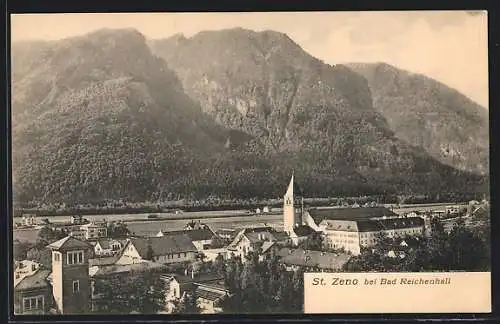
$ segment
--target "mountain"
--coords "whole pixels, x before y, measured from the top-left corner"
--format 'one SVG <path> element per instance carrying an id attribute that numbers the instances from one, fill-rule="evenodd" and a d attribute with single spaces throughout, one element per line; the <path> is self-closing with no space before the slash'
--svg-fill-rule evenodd
<path id="1" fill-rule="evenodd" d="M 483 174 L 489 174 L 489 130 L 488 111 L 457 91 L 443 84 L 424 75 L 413 73 L 382 63 L 367 64 L 353 63 L 349 67 L 367 79 L 373 99 L 373 107 L 384 116 L 397 138 L 401 139 L 413 145 L 424 148 L 429 154 L 441 162 L 457 168 Z"/>
<path id="2" fill-rule="evenodd" d="M 118 197 L 128 200 L 146 200 L 162 191 L 168 192 L 170 187 L 181 190 L 180 179 L 201 168 L 199 161 L 204 161 L 211 154 L 223 151 L 227 132 L 201 113 L 199 106 L 183 93 L 182 86 L 173 72 L 168 69 L 164 61 L 151 55 L 144 36 L 134 30 L 101 30 L 87 35 L 54 42 L 13 44 L 12 102 L 13 174 L 15 190 L 20 200 L 61 201 L 74 200 L 91 201 Z"/>
<path id="3" fill-rule="evenodd" d="M 177 73 L 187 94 L 201 105 L 202 110 L 226 127 L 241 130 L 260 140 L 256 151 L 273 159 L 279 159 L 286 170 L 290 170 L 291 166 L 303 173 L 309 192 L 317 190 L 314 194 L 323 194 L 343 181 L 351 181 L 361 185 L 388 187 L 411 191 L 454 190 L 478 177 L 467 172 L 459 172 L 451 167 L 444 165 L 428 154 L 419 146 L 399 138 L 383 114 L 373 107 L 370 85 L 366 78 L 344 65 L 329 65 L 311 56 L 285 34 L 272 31 L 258 32 L 238 28 L 216 31 L 205 31 L 188 38 L 178 35 L 165 39 L 150 41 L 153 53 L 166 60 L 168 66 Z"/>
<path id="4" fill-rule="evenodd" d="M 70 204 L 122 199 L 126 201 L 156 201 L 160 199 L 223 197 L 243 198 L 280 196 L 293 169 L 309 196 L 348 195 L 379 193 L 398 193 L 475 192 L 481 189 L 487 179 L 441 163 L 417 146 L 411 145 L 397 137 L 382 114 L 373 108 L 370 87 L 365 77 L 342 65 L 330 66 L 310 56 L 286 35 L 271 31 L 257 33 L 242 29 L 200 33 L 188 39 L 180 35 L 164 40 L 149 41 L 136 30 L 105 30 L 58 41 L 14 43 L 12 47 L 12 99 L 13 181 L 16 198 L 22 202 L 38 201 L 44 203 L 65 202 Z"/>

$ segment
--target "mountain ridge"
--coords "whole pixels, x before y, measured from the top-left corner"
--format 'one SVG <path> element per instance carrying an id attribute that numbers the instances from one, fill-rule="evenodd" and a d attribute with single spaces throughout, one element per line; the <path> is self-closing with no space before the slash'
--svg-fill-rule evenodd
<path id="1" fill-rule="evenodd" d="M 249 40 L 229 32 L 218 36 L 227 45 L 200 50 L 212 42 L 203 39 L 209 32 L 195 38 L 199 44 L 197 55 L 179 51 L 169 53 L 170 59 L 162 59 L 152 47 L 155 42 L 134 31 L 105 30 L 40 46 L 33 52 L 16 55 L 13 59 L 13 166 L 16 195 L 23 201 L 89 201 L 99 199 L 158 200 L 180 195 L 188 197 L 226 196 L 241 197 L 272 197 L 281 195 L 281 183 L 286 182 L 292 168 L 303 174 L 303 187 L 313 195 L 406 191 L 475 190 L 485 182 L 483 178 L 442 165 L 416 148 L 397 139 L 382 115 L 373 109 L 369 86 L 365 78 L 343 65 L 331 66 L 313 58 L 288 37 L 278 33 L 266 32 Z M 213 69 L 205 66 L 212 56 L 220 56 Z M 256 73 L 250 69 L 263 62 L 267 65 Z M 191 42 L 178 36 L 174 43 Z"/>

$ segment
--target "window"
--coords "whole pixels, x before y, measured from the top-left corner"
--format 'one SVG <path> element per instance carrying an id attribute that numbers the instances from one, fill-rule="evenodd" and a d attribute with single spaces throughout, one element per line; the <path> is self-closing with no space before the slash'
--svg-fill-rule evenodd
<path id="1" fill-rule="evenodd" d="M 79 280 L 75 280 L 77 281 L 73 281 L 73 293 L 78 293 L 80 291 Z"/>
<path id="2" fill-rule="evenodd" d="M 37 296 L 33 297 L 23 298 L 23 307 L 25 311 L 32 310 L 38 310 L 43 309 L 44 305 L 44 300 L 43 296 Z"/>
<path id="3" fill-rule="evenodd" d="M 54 261 L 60 261 L 60 253 L 56 252 L 54 252 Z"/>
<path id="4" fill-rule="evenodd" d="M 181 254 L 179 252 L 177 255 L 177 258 L 180 258 L 181 256 Z"/>
<path id="5" fill-rule="evenodd" d="M 84 260 L 83 253 L 83 251 L 73 251 L 71 252 L 67 252 L 67 264 L 82 264 Z"/>

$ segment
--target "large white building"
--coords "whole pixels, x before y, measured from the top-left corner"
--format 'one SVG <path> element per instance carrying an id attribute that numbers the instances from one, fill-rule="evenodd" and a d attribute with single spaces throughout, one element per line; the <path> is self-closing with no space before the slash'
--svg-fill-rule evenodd
<path id="1" fill-rule="evenodd" d="M 284 197 L 283 215 L 284 219 L 284 227 L 293 242 L 297 244 L 306 239 L 313 232 L 321 232 L 323 237 L 323 246 L 327 249 L 343 249 L 355 255 L 360 253 L 362 247 L 367 247 L 376 243 L 376 238 L 379 233 L 384 233 L 390 237 L 413 235 L 424 235 L 425 221 L 420 217 L 401 217 L 385 207 L 353 207 L 331 208 L 316 208 L 308 209 L 304 207 L 303 196 L 292 175 L 290 182 Z"/>

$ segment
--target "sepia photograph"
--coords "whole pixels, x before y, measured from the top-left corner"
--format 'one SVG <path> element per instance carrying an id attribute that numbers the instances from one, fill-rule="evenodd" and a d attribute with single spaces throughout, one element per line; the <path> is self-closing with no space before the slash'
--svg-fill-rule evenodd
<path id="1" fill-rule="evenodd" d="M 10 49 L 12 174 L 12 217 L 11 312 L 16 315 L 245 314 L 355 313 L 366 312 L 456 311 L 469 312 L 491 308 L 489 279 L 491 270 L 489 149 L 488 16 L 486 11 L 341 11 L 335 12 L 121 13 L 11 14 Z M 425 304 L 415 294 L 430 295 Z M 408 298 L 415 298 L 415 308 L 408 306 Z"/>

